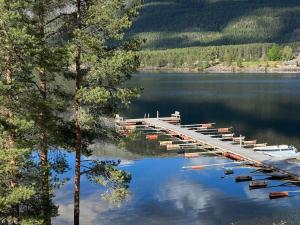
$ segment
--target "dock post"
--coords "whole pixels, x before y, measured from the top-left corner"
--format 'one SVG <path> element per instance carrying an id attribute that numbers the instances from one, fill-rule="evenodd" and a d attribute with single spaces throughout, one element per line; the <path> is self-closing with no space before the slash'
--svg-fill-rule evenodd
<path id="1" fill-rule="evenodd" d="M 148 112 L 148 118 L 150 118 L 150 114 Z"/>
<path id="2" fill-rule="evenodd" d="M 242 147 L 242 135 L 240 133 L 240 147 Z"/>
<path id="3" fill-rule="evenodd" d="M 157 111 L 157 118 L 159 118 L 159 111 Z"/>

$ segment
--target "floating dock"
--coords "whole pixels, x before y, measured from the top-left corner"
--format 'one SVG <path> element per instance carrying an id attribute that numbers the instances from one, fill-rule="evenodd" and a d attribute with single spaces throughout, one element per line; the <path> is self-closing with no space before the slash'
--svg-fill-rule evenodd
<path id="1" fill-rule="evenodd" d="M 224 156 L 234 160 L 245 161 L 257 166 L 269 168 L 271 169 L 287 175 L 294 180 L 300 180 L 300 160 L 298 163 L 298 159 L 284 158 L 275 158 L 271 156 L 253 151 L 253 148 L 257 146 L 266 146 L 266 143 L 261 144 L 257 144 L 256 140 L 246 141 L 244 136 L 235 137 L 231 132 L 231 128 L 216 128 L 214 123 L 208 123 L 189 125 L 180 125 L 181 120 L 179 112 L 175 112 L 171 117 L 159 117 L 157 113 L 157 118 L 151 118 L 147 117 L 136 119 L 125 119 L 117 115 L 115 120 L 118 131 L 123 134 L 142 128 L 142 130 L 149 130 L 158 133 L 155 135 L 167 135 L 171 137 L 178 138 L 173 141 L 162 141 L 160 144 L 170 150 L 178 150 L 191 147 L 192 148 L 200 148 L 209 152 L 216 152 L 220 153 Z M 182 142 L 175 144 L 176 140 Z M 151 137 L 155 140 L 154 136 Z"/>

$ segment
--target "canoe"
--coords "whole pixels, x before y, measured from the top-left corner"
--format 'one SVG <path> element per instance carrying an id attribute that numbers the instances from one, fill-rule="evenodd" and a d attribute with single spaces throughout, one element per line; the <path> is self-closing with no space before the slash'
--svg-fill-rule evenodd
<path id="1" fill-rule="evenodd" d="M 236 183 L 237 182 L 252 181 L 252 176 L 237 176 L 235 179 Z"/>
<path id="2" fill-rule="evenodd" d="M 244 158 L 238 155 L 228 152 L 224 152 L 223 155 L 225 157 L 231 159 L 240 161 L 244 160 Z"/>
<path id="3" fill-rule="evenodd" d="M 190 168 L 193 170 L 201 170 L 205 168 L 202 166 L 191 166 Z"/>

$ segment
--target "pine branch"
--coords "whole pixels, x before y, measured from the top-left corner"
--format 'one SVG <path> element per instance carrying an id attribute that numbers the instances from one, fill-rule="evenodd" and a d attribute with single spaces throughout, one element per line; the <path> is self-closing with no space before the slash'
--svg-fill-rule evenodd
<path id="1" fill-rule="evenodd" d="M 48 25 L 63 17 L 70 16 L 74 13 L 62 13 L 57 16 L 47 21 L 46 25 Z"/>

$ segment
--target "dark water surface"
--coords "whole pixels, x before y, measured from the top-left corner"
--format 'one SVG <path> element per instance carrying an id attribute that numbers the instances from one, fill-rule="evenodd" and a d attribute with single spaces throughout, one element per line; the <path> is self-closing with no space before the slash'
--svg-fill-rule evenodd
<path id="1" fill-rule="evenodd" d="M 300 195 L 295 193 L 290 197 L 282 199 L 268 200 L 268 192 L 276 190 L 299 190 L 296 188 L 273 187 L 257 190 L 248 190 L 248 183 L 235 183 L 234 179 L 236 175 L 247 175 L 254 169 L 234 167 L 235 174 L 224 177 L 224 169 L 220 167 L 212 167 L 206 170 L 196 171 L 183 170 L 182 166 L 220 163 L 228 160 L 215 157 L 204 157 L 186 160 L 179 156 L 161 157 L 149 156 L 139 157 L 135 154 L 130 152 L 126 153 L 104 147 L 95 153 L 95 157 L 104 153 L 122 159 L 120 168 L 129 171 L 132 175 L 132 181 L 130 185 L 131 198 L 119 207 L 110 205 L 101 200 L 100 195 L 103 190 L 82 178 L 81 205 L 81 225 L 100 225 L 159 224 L 224 225 L 247 225 L 300 224 Z M 215 122 L 220 126 L 233 126 L 237 134 L 242 133 L 251 139 L 255 138 L 262 142 L 267 142 L 271 144 L 293 144 L 300 149 L 300 134 L 299 130 L 300 122 L 300 75 L 268 75 L 192 74 L 140 74 L 136 75 L 130 85 L 138 85 L 144 87 L 144 91 L 140 99 L 134 103 L 130 110 L 123 113 L 129 117 L 142 117 L 146 112 L 155 117 L 157 109 L 163 117 L 177 110 L 181 112 L 183 123 Z M 54 219 L 54 224 L 72 224 L 73 218 L 73 180 L 69 180 L 64 187 L 56 192 L 55 202 L 59 204 L 60 216 Z M 265 178 L 264 174 L 255 173 L 255 179 Z M 269 186 L 275 186 L 281 183 L 280 181 L 271 181 Z M 71 166 L 74 159 L 74 155 L 68 155 Z M 139 153 L 147 147 L 141 143 Z M 71 178 L 74 172 L 72 167 L 68 174 Z"/>

